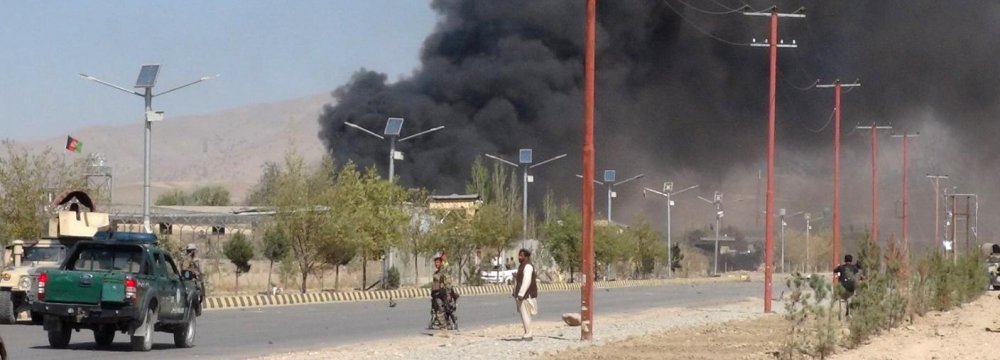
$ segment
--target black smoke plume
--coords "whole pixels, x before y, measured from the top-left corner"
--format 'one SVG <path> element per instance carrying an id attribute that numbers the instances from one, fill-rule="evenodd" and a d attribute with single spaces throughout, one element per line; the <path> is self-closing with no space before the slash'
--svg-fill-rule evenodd
<path id="1" fill-rule="evenodd" d="M 447 129 L 400 145 L 407 158 L 396 163 L 396 173 L 406 185 L 427 187 L 437 193 L 462 192 L 473 157 L 489 152 L 514 159 L 518 148 L 534 148 L 536 161 L 565 152 L 571 156 L 539 169 L 539 180 L 566 198 L 578 199 L 582 119 L 584 1 L 507 0 L 503 1 L 437 0 L 430 5 L 440 14 L 439 23 L 423 45 L 420 67 L 409 77 L 390 83 L 384 74 L 363 69 L 333 94 L 337 102 L 322 113 L 320 137 L 337 160 L 386 167 L 389 146 L 344 125 L 347 121 L 381 131 L 387 117 L 405 117 L 403 136 L 444 124 Z M 810 179 L 825 179 L 830 172 L 832 91 L 807 88 L 819 78 L 824 83 L 861 79 L 863 86 L 844 95 L 844 135 L 857 123 L 890 122 L 900 131 L 919 131 L 927 122 L 944 129 L 965 152 L 991 155 L 970 163 L 977 168 L 995 168 L 998 101 L 1000 34 L 1000 3 L 965 0 L 854 0 L 846 1 L 776 1 L 780 11 L 789 13 L 804 5 L 807 19 L 781 19 L 778 37 L 800 47 L 779 50 L 778 115 L 779 172 Z M 682 173 L 707 190 L 723 186 L 735 167 L 749 168 L 745 181 L 753 183 L 766 154 L 768 59 L 766 48 L 737 45 L 767 39 L 769 19 L 733 12 L 726 15 L 709 14 L 737 9 L 745 3 L 734 0 L 606 0 L 598 2 L 597 89 L 597 169 L 617 169 L 620 179 L 645 171 L 651 185 Z M 844 164 L 863 177 L 865 138 L 855 134 L 845 137 L 845 157 L 856 152 L 856 164 Z M 910 166 L 915 179 L 943 165 L 934 162 L 938 153 L 927 151 Z M 752 0 L 746 5 L 755 10 L 765 10 L 776 3 Z M 864 191 L 854 191 L 855 201 L 859 210 L 863 209 Z M 817 200 L 828 201 L 825 188 L 812 190 Z M 789 198 L 798 190 L 782 189 Z M 883 144 L 899 145 L 886 137 Z"/>

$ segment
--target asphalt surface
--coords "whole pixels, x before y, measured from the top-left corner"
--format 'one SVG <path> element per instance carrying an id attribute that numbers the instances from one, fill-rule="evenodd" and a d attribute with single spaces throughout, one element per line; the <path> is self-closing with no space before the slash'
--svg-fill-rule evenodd
<path id="1" fill-rule="evenodd" d="M 425 333 L 430 317 L 430 299 L 397 300 L 397 306 L 390 308 L 387 301 L 340 303 L 207 311 L 198 319 L 195 348 L 175 349 L 171 333 L 155 333 L 153 351 L 141 354 L 129 352 L 127 335 L 117 333 L 113 346 L 105 349 L 97 349 L 91 330 L 74 332 L 68 349 L 51 349 L 41 326 L 19 325 L 0 325 L 1 334 L 11 359 L 71 359 L 75 360 L 98 359 L 228 359 L 253 357 L 276 353 L 300 351 Z M 763 285 L 759 282 L 725 283 L 606 289 L 595 289 L 595 331 L 600 332 L 600 314 L 605 313 L 625 313 L 656 308 L 723 305 L 762 295 Z M 510 295 L 461 296 L 458 306 L 459 326 L 464 330 L 496 325 L 513 324 L 520 322 Z M 540 293 L 538 320 L 558 321 L 563 313 L 580 311 L 579 291 L 560 291 Z"/>

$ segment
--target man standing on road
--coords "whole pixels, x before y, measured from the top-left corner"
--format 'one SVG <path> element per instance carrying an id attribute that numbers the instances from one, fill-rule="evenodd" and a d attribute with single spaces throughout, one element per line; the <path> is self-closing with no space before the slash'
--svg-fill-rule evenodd
<path id="1" fill-rule="evenodd" d="M 531 252 L 527 249 L 521 249 L 518 254 L 519 266 L 517 274 L 515 274 L 515 283 L 513 296 L 516 300 L 517 309 L 520 314 L 524 330 L 522 337 L 522 341 L 533 341 L 533 334 L 530 327 L 532 316 L 537 315 L 537 294 L 536 275 L 535 270 L 530 260 Z"/>

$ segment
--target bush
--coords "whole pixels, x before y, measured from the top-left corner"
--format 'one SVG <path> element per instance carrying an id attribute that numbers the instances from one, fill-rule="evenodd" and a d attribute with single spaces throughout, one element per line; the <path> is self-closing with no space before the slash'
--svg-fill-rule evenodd
<path id="1" fill-rule="evenodd" d="M 394 266 L 389 268 L 387 275 L 387 280 L 386 289 L 398 289 L 400 286 L 400 273 L 398 269 Z"/>
<path id="2" fill-rule="evenodd" d="M 786 313 L 783 317 L 790 322 L 789 331 L 784 344 L 781 359 L 792 359 L 797 354 L 804 354 L 816 358 L 825 358 L 835 351 L 838 341 L 838 331 L 841 326 L 838 318 L 834 300 L 831 295 L 831 285 L 824 277 L 814 273 L 809 277 L 804 277 L 796 272 L 785 284 L 792 291 L 785 305 Z"/>

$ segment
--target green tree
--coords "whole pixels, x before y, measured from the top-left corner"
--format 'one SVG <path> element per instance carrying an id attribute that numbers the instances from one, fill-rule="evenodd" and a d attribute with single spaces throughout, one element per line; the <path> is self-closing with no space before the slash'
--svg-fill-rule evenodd
<path id="1" fill-rule="evenodd" d="M 268 291 L 273 285 L 271 278 L 274 262 L 279 262 L 287 257 L 290 251 L 290 245 L 288 239 L 277 227 L 269 226 L 265 231 L 261 240 L 263 256 L 269 260 L 268 279 L 267 281 Z"/>
<path id="2" fill-rule="evenodd" d="M 542 244 L 546 247 L 556 263 L 562 269 L 570 272 L 570 282 L 573 282 L 574 275 L 581 267 L 581 245 L 582 223 L 580 211 L 567 204 L 562 204 L 554 213 L 554 217 L 547 220 L 542 230 L 544 239 Z"/>
<path id="3" fill-rule="evenodd" d="M 228 190 L 221 186 L 217 185 L 209 185 L 200 187 L 193 191 L 190 196 L 192 204 L 199 206 L 227 206 L 231 205 L 230 194 Z"/>
<path id="4" fill-rule="evenodd" d="M 471 225 L 473 242 L 478 248 L 487 250 L 496 255 L 498 259 L 502 258 L 502 252 L 516 243 L 520 228 L 521 220 L 514 216 L 497 204 L 487 203 L 479 208 L 473 217 Z"/>
<path id="5" fill-rule="evenodd" d="M 644 219 L 639 219 L 636 225 L 627 229 L 625 233 L 627 246 L 624 250 L 626 251 L 625 257 L 632 259 L 634 268 L 639 276 L 645 277 L 653 272 L 657 259 L 665 259 L 665 249 L 662 245 L 663 241 L 662 235 L 657 231 Z"/>
<path id="6" fill-rule="evenodd" d="M 175 189 L 158 195 L 154 203 L 157 206 L 179 206 L 192 205 L 190 197 L 184 190 Z"/>
<path id="7" fill-rule="evenodd" d="M 406 227 L 410 219 L 403 208 L 403 203 L 407 196 L 407 191 L 393 182 L 381 179 L 375 167 L 369 167 L 361 177 L 350 177 L 344 181 L 359 181 L 350 186 L 356 187 L 360 186 L 360 192 L 352 191 L 347 195 L 355 206 L 350 212 L 352 230 L 363 259 L 362 274 L 363 281 L 367 288 L 367 260 L 374 259 L 381 259 L 389 248 L 401 245 L 407 233 Z M 340 173 L 344 176 L 346 168 Z M 338 177 L 338 184 L 342 178 Z"/>
<path id="8" fill-rule="evenodd" d="M 236 269 L 235 273 L 236 279 L 236 290 L 239 294 L 239 279 L 240 275 L 249 271 L 251 266 L 249 262 L 253 257 L 254 251 L 253 246 L 246 236 L 241 233 L 235 233 L 224 246 L 223 252 L 226 257 L 234 264 Z"/>
<path id="9" fill-rule="evenodd" d="M 250 206 L 264 206 L 271 205 L 271 198 L 275 192 L 281 172 L 281 167 L 276 163 L 268 161 L 263 166 L 263 172 L 255 185 L 252 187 L 244 201 L 244 204 Z"/>
<path id="10" fill-rule="evenodd" d="M 91 156 L 74 160 L 68 164 L 50 148 L 36 154 L 32 154 L 12 141 L 3 139 L 0 151 L 0 243 L 5 245 L 14 239 L 31 239 L 41 237 L 49 214 L 47 208 L 49 195 L 61 192 L 68 189 L 79 189 L 87 191 L 92 195 L 100 195 L 85 187 L 87 167 L 93 159 Z"/>
<path id="11" fill-rule="evenodd" d="M 272 198 L 271 205 L 277 208 L 276 225 L 289 241 L 290 248 L 301 277 L 301 292 L 306 293 L 308 276 L 318 270 L 324 262 L 324 255 L 322 249 L 325 240 L 334 228 L 330 211 L 332 202 L 334 184 L 332 159 L 325 157 L 318 168 L 312 169 L 306 166 L 302 156 L 293 151 L 286 154 L 284 168 L 280 173 L 275 191 Z"/>
<path id="12" fill-rule="evenodd" d="M 449 263 L 454 262 L 458 270 L 458 283 L 462 283 L 465 274 L 463 270 L 470 261 L 476 249 L 476 245 L 472 240 L 472 235 L 471 216 L 467 216 L 465 211 L 461 210 L 448 210 L 439 213 L 440 221 L 434 225 L 431 231 L 432 248 L 441 250 L 447 254 Z"/>

